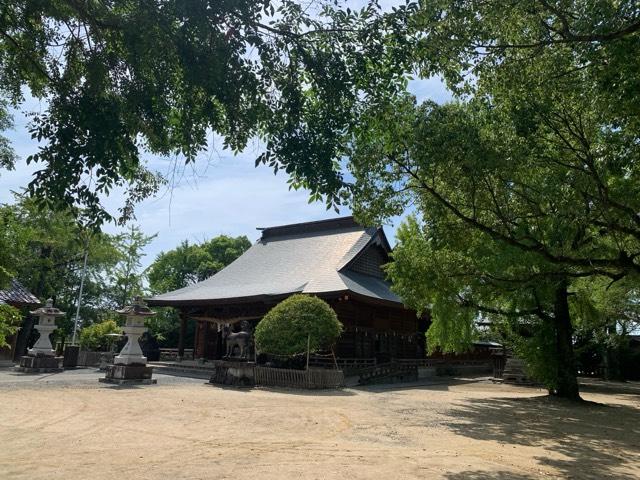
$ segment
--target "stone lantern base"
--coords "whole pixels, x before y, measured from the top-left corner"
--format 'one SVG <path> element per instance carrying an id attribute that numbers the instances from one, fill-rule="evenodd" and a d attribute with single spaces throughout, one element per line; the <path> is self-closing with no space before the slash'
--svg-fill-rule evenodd
<path id="1" fill-rule="evenodd" d="M 100 382 L 120 385 L 145 384 L 153 384 L 157 383 L 157 380 L 152 378 L 153 367 L 149 367 L 145 365 L 132 365 L 116 364 L 114 365 L 108 365 L 106 369 L 106 373 L 105 377 L 99 379 Z"/>
<path id="2" fill-rule="evenodd" d="M 58 372 L 62 371 L 60 364 L 62 357 L 58 357 L 42 355 L 29 356 L 21 356 L 19 367 L 15 367 L 17 371 L 25 373 L 43 373 Z"/>

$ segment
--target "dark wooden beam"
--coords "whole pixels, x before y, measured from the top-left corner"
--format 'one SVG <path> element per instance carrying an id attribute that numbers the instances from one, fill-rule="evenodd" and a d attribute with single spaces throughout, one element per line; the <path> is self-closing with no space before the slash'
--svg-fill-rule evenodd
<path id="1" fill-rule="evenodd" d="M 187 316 L 181 313 L 180 316 L 180 326 L 179 330 L 178 349 L 178 357 L 183 360 L 184 357 L 185 341 L 187 322 Z"/>
<path id="2" fill-rule="evenodd" d="M 215 323 L 220 324 L 234 324 L 244 320 L 257 320 L 261 318 L 260 316 L 253 315 L 251 316 L 241 316 L 230 318 L 223 318 L 204 316 L 189 316 L 198 321 L 203 321 Z"/>

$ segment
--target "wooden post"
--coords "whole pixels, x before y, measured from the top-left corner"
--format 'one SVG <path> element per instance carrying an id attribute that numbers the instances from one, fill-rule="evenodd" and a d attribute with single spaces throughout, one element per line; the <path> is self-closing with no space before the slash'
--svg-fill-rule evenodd
<path id="1" fill-rule="evenodd" d="M 309 387 L 311 383 L 311 378 L 309 368 L 310 348 L 310 334 L 308 334 L 307 350 L 306 367 L 307 380 Z"/>
<path id="2" fill-rule="evenodd" d="M 332 346 L 331 351 L 332 355 L 334 362 L 334 363 L 336 370 L 339 370 L 339 366 L 338 366 L 336 357 Z"/>
<path id="3" fill-rule="evenodd" d="M 187 319 L 185 314 L 180 313 L 180 326 L 179 331 L 178 348 L 178 352 L 177 357 L 180 362 L 184 357 L 184 351 L 185 347 L 184 345 L 186 333 Z"/>

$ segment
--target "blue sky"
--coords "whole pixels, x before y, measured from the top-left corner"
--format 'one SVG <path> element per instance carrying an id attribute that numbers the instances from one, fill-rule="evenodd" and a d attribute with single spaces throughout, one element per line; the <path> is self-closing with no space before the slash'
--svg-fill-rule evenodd
<path id="1" fill-rule="evenodd" d="M 253 242 L 260 236 L 255 227 L 261 227 L 331 218 L 338 216 L 333 210 L 327 211 L 322 203 L 308 203 L 308 193 L 304 191 L 289 191 L 285 173 L 275 174 L 267 167 L 253 167 L 259 148 L 256 142 L 235 157 L 231 152 L 217 149 L 202 153 L 194 166 L 187 169 L 172 188 L 167 188 L 154 198 L 150 198 L 139 204 L 136 210 L 137 224 L 148 234 L 158 234 L 155 240 L 148 246 L 144 264 L 150 264 L 159 252 L 174 248 L 182 240 L 198 242 L 220 234 L 245 235 Z M 13 200 L 11 190 L 17 191 L 28 184 L 38 165 L 26 165 L 24 159 L 38 150 L 38 143 L 29 137 L 27 113 L 45 108 L 37 100 L 29 99 L 19 111 L 14 112 L 14 129 L 4 133 L 11 141 L 20 159 L 14 171 L 0 170 L 0 203 L 9 203 Z M 451 97 L 440 80 L 433 78 L 426 80 L 413 80 L 410 85 L 411 90 L 420 100 L 431 99 L 441 103 Z M 149 168 L 167 174 L 173 165 L 172 159 L 160 157 L 148 157 Z M 113 212 L 120 206 L 121 198 L 116 194 L 105 200 L 109 208 Z M 395 235 L 395 225 L 384 226 L 387 234 L 392 242 Z M 351 214 L 347 208 L 341 208 L 340 216 Z M 116 226 L 108 225 L 104 230 L 116 232 Z"/>

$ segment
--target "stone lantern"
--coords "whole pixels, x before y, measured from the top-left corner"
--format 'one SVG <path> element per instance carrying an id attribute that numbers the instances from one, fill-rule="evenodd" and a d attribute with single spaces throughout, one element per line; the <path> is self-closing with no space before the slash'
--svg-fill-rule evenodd
<path id="1" fill-rule="evenodd" d="M 28 373 L 59 371 L 59 359 L 55 357 L 55 352 L 51 344 L 50 336 L 57 327 L 55 322 L 56 318 L 62 317 L 66 314 L 55 307 L 54 308 L 52 299 L 48 299 L 45 306 L 29 313 L 38 317 L 38 324 L 33 327 L 41 334 L 32 349 L 28 349 L 28 355 L 21 357 L 19 370 Z"/>
<path id="2" fill-rule="evenodd" d="M 119 354 L 114 359 L 114 364 L 106 368 L 106 377 L 99 380 L 102 382 L 120 384 L 149 384 L 156 383 L 156 380 L 151 378 L 153 368 L 147 366 L 147 360 L 142 351 L 138 340 L 147 330 L 144 324 L 146 318 L 155 315 L 144 303 L 140 297 L 136 297 L 132 305 L 127 306 L 116 312 L 126 317 L 126 321 L 123 331 L 127 338 L 127 343 Z"/>

